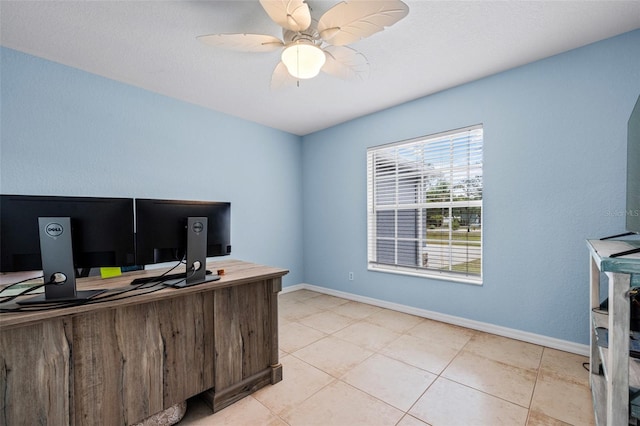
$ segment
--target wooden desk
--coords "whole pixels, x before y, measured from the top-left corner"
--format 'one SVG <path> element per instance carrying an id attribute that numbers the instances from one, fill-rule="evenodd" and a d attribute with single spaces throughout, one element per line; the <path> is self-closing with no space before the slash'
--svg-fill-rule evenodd
<path id="1" fill-rule="evenodd" d="M 287 270 L 231 260 L 207 264 L 209 270 L 225 269 L 225 274 L 219 281 L 178 290 L 169 288 L 120 300 L 37 312 L 0 314 L 0 426 L 21 424 L 124 425 L 134 423 L 204 391 L 213 410 L 217 411 L 266 385 L 282 380 L 282 368 L 279 362 L 277 296 Z M 97 278 L 79 279 L 78 289 L 88 289 L 126 287 L 133 278 L 160 274 L 162 270 L 127 273 L 121 277 L 104 280 Z"/>

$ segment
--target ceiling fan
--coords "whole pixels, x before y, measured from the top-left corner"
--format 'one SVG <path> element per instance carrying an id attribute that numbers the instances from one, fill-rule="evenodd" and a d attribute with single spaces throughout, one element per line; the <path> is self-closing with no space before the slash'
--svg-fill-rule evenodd
<path id="1" fill-rule="evenodd" d="M 271 19 L 283 28 L 283 40 L 270 35 L 240 33 L 232 34 L 216 34 L 199 36 L 197 39 L 208 45 L 244 52 L 269 52 L 282 49 L 281 58 L 272 75 L 271 88 L 276 89 L 294 82 L 315 77 L 322 71 L 330 75 L 343 79 L 366 78 L 370 67 L 364 55 L 346 45 L 376 33 L 404 18 L 409 12 L 408 6 L 400 0 L 351 0 L 347 2 L 340 2 L 324 13 L 317 21 L 312 18 L 309 5 L 303 0 L 259 0 L 263 8 Z"/>

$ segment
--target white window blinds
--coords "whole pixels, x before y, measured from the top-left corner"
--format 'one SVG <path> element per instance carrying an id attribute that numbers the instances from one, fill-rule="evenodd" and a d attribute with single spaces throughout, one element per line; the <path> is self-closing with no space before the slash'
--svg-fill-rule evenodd
<path id="1" fill-rule="evenodd" d="M 369 269 L 434 277 L 474 283 L 482 283 L 482 247 L 483 131 L 481 124 L 449 132 L 371 148 L 367 150 L 368 216 L 368 259 Z"/>

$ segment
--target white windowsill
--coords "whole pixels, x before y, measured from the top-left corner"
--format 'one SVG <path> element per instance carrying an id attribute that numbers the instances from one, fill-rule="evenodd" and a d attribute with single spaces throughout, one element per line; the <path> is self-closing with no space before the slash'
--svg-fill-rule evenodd
<path id="1" fill-rule="evenodd" d="M 403 275 L 447 281 L 475 285 L 483 285 L 482 277 L 467 277 L 456 274 L 450 274 L 445 272 L 439 273 L 432 271 L 419 272 L 410 268 L 387 266 L 368 265 L 368 270 L 376 272 L 390 273 L 394 274 Z"/>

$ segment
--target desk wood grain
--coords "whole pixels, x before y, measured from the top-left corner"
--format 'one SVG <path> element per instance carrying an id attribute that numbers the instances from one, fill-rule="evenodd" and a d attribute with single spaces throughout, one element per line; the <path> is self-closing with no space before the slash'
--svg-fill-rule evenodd
<path id="1" fill-rule="evenodd" d="M 164 289 L 154 293 L 89 305 L 74 306 L 50 311 L 0 314 L 0 396 L 0 425 L 25 424 L 68 424 L 85 425 L 100 424 L 127 425 L 143 419 L 190 397 L 207 391 L 213 409 L 217 410 L 268 384 L 282 380 L 281 367 L 278 361 L 277 310 L 277 295 L 281 288 L 281 278 L 287 270 L 232 260 L 209 263 L 209 270 L 225 269 L 225 274 L 219 281 L 182 289 Z M 156 270 L 104 280 L 94 278 L 79 280 L 79 288 L 115 288 L 125 286 L 134 278 L 162 273 Z"/>

